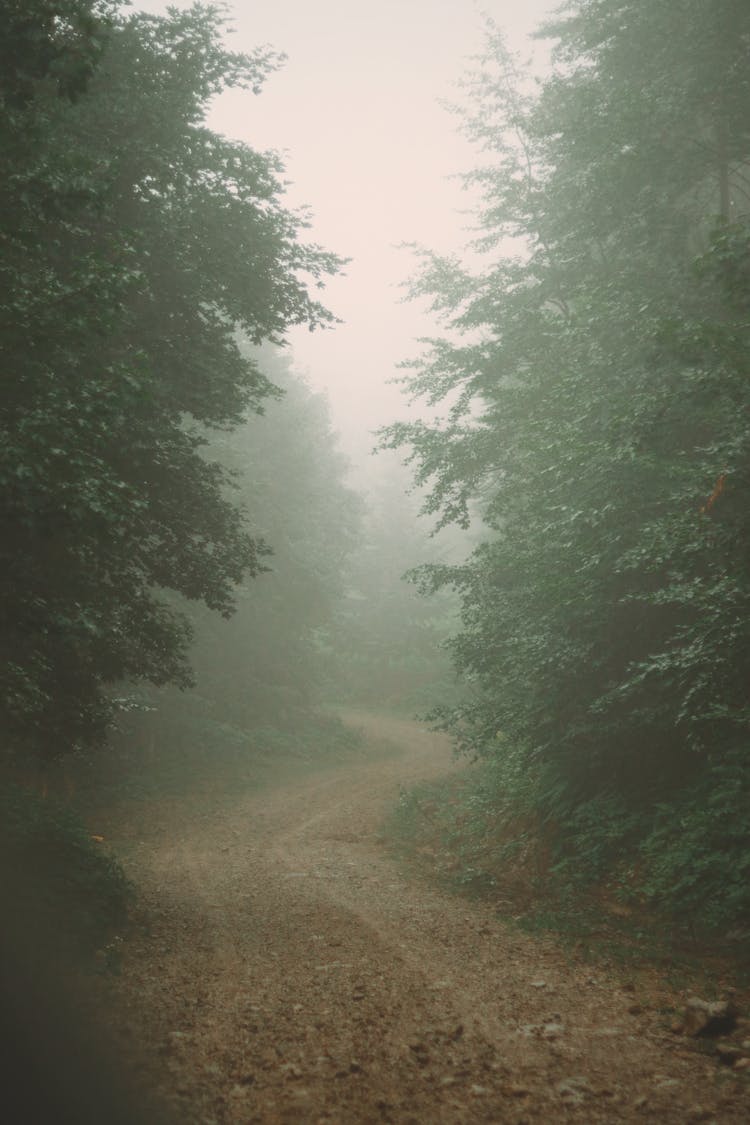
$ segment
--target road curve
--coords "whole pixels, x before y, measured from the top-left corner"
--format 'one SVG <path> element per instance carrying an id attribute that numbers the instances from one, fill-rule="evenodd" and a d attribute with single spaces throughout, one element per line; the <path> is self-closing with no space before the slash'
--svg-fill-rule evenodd
<path id="1" fill-rule="evenodd" d="M 713 1121 L 728 1125 L 750 1120 L 749 1085 L 671 1037 L 658 1013 L 638 1010 L 634 995 L 598 969 L 570 963 L 553 941 L 533 939 L 506 925 L 489 903 L 467 901 L 402 870 L 379 833 L 402 785 L 454 769 L 447 741 L 413 723 L 359 714 L 356 718 L 374 752 L 316 774 L 290 778 L 197 812 L 177 804 L 130 819 L 120 830 L 123 853 L 144 905 L 150 931 L 128 941 L 122 975 L 107 987 L 122 1039 L 140 1043 L 139 1061 L 186 1125 L 307 1125 L 311 1123 L 426 1125 L 477 1123 L 592 1123 Z M 393 752 L 382 754 L 383 739 L 391 741 Z"/>

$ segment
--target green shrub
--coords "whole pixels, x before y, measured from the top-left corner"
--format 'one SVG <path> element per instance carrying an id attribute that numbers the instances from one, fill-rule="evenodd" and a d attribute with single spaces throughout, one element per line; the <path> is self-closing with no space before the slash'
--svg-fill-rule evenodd
<path id="1" fill-rule="evenodd" d="M 425 844 L 431 846 L 434 870 L 449 871 L 452 882 L 511 891 L 516 904 L 525 909 L 523 888 L 526 883 L 535 914 L 548 910 L 558 929 L 583 911 L 621 904 L 639 920 L 646 914 L 654 926 L 677 927 L 695 937 L 745 939 L 750 935 L 750 767 L 741 753 L 707 767 L 701 778 L 675 791 L 669 800 L 645 806 L 611 792 L 572 802 L 557 799 L 544 772 L 523 771 L 522 757 L 504 745 L 505 755 L 479 761 L 462 776 L 411 788 L 402 793 L 390 827 L 397 840 L 412 851 Z"/>
<path id="2" fill-rule="evenodd" d="M 739 754 L 714 766 L 700 782 L 687 789 L 674 800 L 658 806 L 652 829 L 642 842 L 640 849 L 643 861 L 642 889 L 652 904 L 690 922 L 694 930 L 750 927 L 750 770 Z"/>
<path id="3" fill-rule="evenodd" d="M 572 808 L 564 821 L 554 828 L 555 860 L 552 872 L 558 879 L 574 886 L 581 886 L 612 877 L 622 867 L 644 830 L 645 814 L 632 812 L 616 794 L 601 794 Z"/>

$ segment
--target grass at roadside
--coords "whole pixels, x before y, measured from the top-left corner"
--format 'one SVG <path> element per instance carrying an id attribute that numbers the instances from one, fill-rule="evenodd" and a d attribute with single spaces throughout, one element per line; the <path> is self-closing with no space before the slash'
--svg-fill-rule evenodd
<path id="1" fill-rule="evenodd" d="M 475 762 L 453 776 L 403 791 L 386 827 L 394 850 L 409 865 L 457 892 L 480 897 L 494 904 L 500 917 L 530 933 L 554 934 L 573 959 L 614 967 L 623 976 L 657 975 L 667 988 L 677 990 L 692 987 L 712 991 L 729 986 L 750 990 L 750 934 L 698 931 L 684 919 L 678 919 L 639 901 L 631 886 L 626 897 L 619 884 L 573 871 L 568 858 L 562 859 L 554 828 L 529 809 L 498 798 L 492 766 Z"/>
<path id="2" fill-rule="evenodd" d="M 120 864 L 127 861 L 130 826 L 137 821 L 159 823 L 170 809 L 180 808 L 186 818 L 206 808 L 220 806 L 250 790 L 256 790 L 284 775 L 318 771 L 348 759 L 362 748 L 362 737 L 333 714 L 311 713 L 305 723 L 243 731 L 219 723 L 201 730 L 174 731 L 160 743 L 124 742 L 91 759 L 63 760 L 42 769 L 10 771 L 0 787 L 0 900 L 5 918 L 13 921 L 16 944 L 38 950 L 42 961 L 61 956 L 104 971 L 117 971 L 121 936 L 126 932 L 135 894 Z"/>
<path id="3" fill-rule="evenodd" d="M 245 729 L 221 720 L 204 720 L 197 724 L 188 711 L 183 722 L 170 715 L 170 722 L 147 732 L 147 736 L 119 738 L 96 759 L 65 765 L 65 781 L 57 786 L 74 790 L 74 802 L 84 810 L 101 804 L 177 798 L 210 791 L 217 796 L 259 788 L 285 770 L 297 772 L 320 769 L 357 753 L 362 739 L 333 713 L 314 710 L 304 716 Z"/>

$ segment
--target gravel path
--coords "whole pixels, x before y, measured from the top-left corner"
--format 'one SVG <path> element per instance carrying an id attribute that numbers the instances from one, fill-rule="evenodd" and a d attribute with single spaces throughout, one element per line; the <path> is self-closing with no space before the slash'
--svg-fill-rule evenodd
<path id="1" fill-rule="evenodd" d="M 122 975 L 107 987 L 122 1039 L 140 1043 L 148 1077 L 157 1081 L 185 1125 L 336 1122 L 435 1125 L 439 1123 L 659 1122 L 750 1123 L 749 1083 L 665 1030 L 664 1018 L 600 970 L 571 964 L 554 942 L 527 937 L 504 924 L 489 904 L 466 901 L 403 871 L 378 833 L 402 786 L 455 768 L 446 741 L 410 722 L 359 715 L 356 722 L 381 752 L 317 774 L 280 782 L 190 815 L 178 804 L 116 830 L 130 875 L 139 886 L 151 931 L 128 941 Z M 382 739 L 389 739 L 398 751 L 382 755 Z"/>

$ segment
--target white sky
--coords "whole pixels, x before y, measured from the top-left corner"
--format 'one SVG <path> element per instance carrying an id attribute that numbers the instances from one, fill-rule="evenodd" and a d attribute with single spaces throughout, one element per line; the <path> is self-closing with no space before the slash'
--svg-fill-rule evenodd
<path id="1" fill-rule="evenodd" d="M 527 54 L 531 47 L 525 37 L 559 0 L 361 0 L 238 0 L 227 5 L 235 32 L 229 43 L 237 51 L 268 43 L 289 57 L 283 69 L 271 76 L 260 97 L 232 91 L 217 101 L 209 120 L 211 127 L 260 149 L 274 148 L 284 154 L 290 206 L 310 205 L 313 223 L 307 238 L 352 260 L 344 276 L 330 281 L 322 299 L 344 323 L 333 330 L 311 334 L 305 328 L 289 334 L 296 367 L 307 374 L 313 386 L 327 390 L 335 423 L 348 453 L 359 461 L 372 447 L 371 431 L 406 412 L 399 389 L 388 385 L 399 361 L 417 352 L 416 337 L 432 332 L 431 324 L 414 304 L 402 304 L 400 285 L 414 269 L 411 254 L 396 247 L 403 242 L 417 242 L 439 251 L 460 251 L 470 219 L 459 213 L 469 203 L 458 182 L 448 177 L 477 165 L 478 157 L 457 131 L 457 120 L 439 105 L 439 98 L 456 99 L 455 83 L 467 68 L 467 59 L 482 49 L 482 12 L 487 12 L 506 31 L 510 44 Z M 133 8 L 162 13 L 168 5 L 160 0 L 134 0 Z M 174 7 L 189 7 L 181 0 Z"/>

